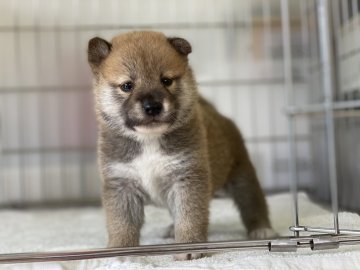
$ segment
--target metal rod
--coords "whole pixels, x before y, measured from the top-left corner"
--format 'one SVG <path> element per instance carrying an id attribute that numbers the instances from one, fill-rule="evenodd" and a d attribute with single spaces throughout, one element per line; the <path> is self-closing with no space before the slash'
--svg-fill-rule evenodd
<path id="1" fill-rule="evenodd" d="M 137 256 L 160 255 L 194 252 L 213 252 L 226 250 L 259 249 L 268 250 L 269 246 L 270 240 L 256 240 L 252 241 L 228 241 L 218 242 L 198 243 L 176 244 L 154 245 L 147 245 L 135 247 L 121 248 L 109 248 L 88 250 L 49 252 L 38 252 L 24 253 L 4 254 L 0 255 L 0 263 L 13 263 L 36 262 L 70 260 L 75 260 L 110 257 L 123 256 Z"/>
<path id="2" fill-rule="evenodd" d="M 135 247 L 119 248 L 109 248 L 86 250 L 68 251 L 46 252 L 13 253 L 11 254 L 0 254 L 0 264 L 21 263 L 38 262 L 61 261 L 79 260 L 112 257 L 131 256 L 168 255 L 182 253 L 187 253 L 191 252 L 196 253 L 208 253 L 225 251 L 246 250 L 271 250 L 272 243 L 282 240 L 288 243 L 296 243 L 297 247 L 302 248 L 311 247 L 312 241 L 316 238 L 322 237 L 324 235 L 315 235 L 308 237 L 284 237 L 277 239 L 231 241 L 227 241 L 200 243 L 170 244 L 160 245 L 147 245 Z M 360 243 L 360 236 L 342 235 L 330 235 L 325 237 L 332 239 L 333 241 L 343 245 L 352 245 Z"/>
<path id="3" fill-rule="evenodd" d="M 319 33 L 320 49 L 322 64 L 323 86 L 324 96 L 326 132 L 327 137 L 328 159 L 328 169 L 330 184 L 331 200 L 334 222 L 334 231 L 337 235 L 339 232 L 338 207 L 337 174 L 335 144 L 335 135 L 333 111 L 333 71 L 332 67 L 333 63 L 332 58 L 333 51 L 332 48 L 331 29 L 330 25 L 329 2 L 326 0 L 319 0 L 317 8 L 317 16 L 319 23 Z"/>
<path id="4" fill-rule="evenodd" d="M 291 226 L 290 229 L 292 231 L 312 232 L 325 233 L 333 233 L 335 229 L 331 228 L 318 227 L 304 226 L 300 226 L 294 227 L 296 226 Z M 346 229 L 339 229 L 339 233 L 342 234 L 360 235 L 360 230 Z"/>
<path id="5" fill-rule="evenodd" d="M 287 103 L 289 106 L 294 104 L 293 80 L 292 69 L 291 47 L 290 24 L 289 13 L 288 0 L 281 0 L 281 8 L 282 28 L 284 67 L 284 85 L 287 97 Z M 289 173 L 290 189 L 292 194 L 294 209 L 294 225 L 297 226 L 299 225 L 297 187 L 297 177 L 296 154 L 295 130 L 294 119 L 292 115 L 287 115 L 288 129 L 289 157 Z M 295 231 L 294 234 L 295 236 L 299 236 L 299 232 Z"/>
<path id="6" fill-rule="evenodd" d="M 309 114 L 320 112 L 325 112 L 329 107 L 331 111 L 332 110 L 341 110 L 352 109 L 356 109 L 360 108 L 360 100 L 349 100 L 347 101 L 336 101 L 329 104 L 320 103 L 316 104 L 312 104 L 299 106 L 290 106 L 286 108 L 285 109 L 285 113 L 290 115 Z"/>
<path id="7" fill-rule="evenodd" d="M 340 165 L 340 169 L 342 169 L 343 173 L 339 172 L 339 177 L 347 179 L 354 183 L 358 177 L 358 173 L 356 169 L 358 166 L 359 156 L 356 155 L 352 157 L 348 154 L 352 152 L 354 148 L 354 143 L 357 143 L 358 134 L 355 133 L 355 129 L 359 130 L 359 119 L 349 117 L 348 119 L 342 121 L 341 124 L 342 135 L 347 135 L 347 139 L 338 143 L 342 145 L 345 144 L 346 149 L 343 149 L 339 152 L 343 155 L 339 159 L 345 163 L 348 163 L 348 169 L 343 169 L 344 165 Z M 358 190 L 360 186 L 357 182 L 353 184 L 346 184 L 342 186 L 340 197 L 343 205 L 357 205 Z M 355 33 L 359 33 L 360 29 L 358 19 L 359 19 L 358 0 L 352 0 L 351 6 L 352 14 L 351 21 L 349 21 L 351 28 L 351 40 L 350 42 L 358 47 L 359 46 L 358 37 Z M 346 99 L 353 100 L 359 99 L 360 97 L 353 89 L 350 93 L 350 90 L 345 97 Z M 343 88 L 338 87 L 339 91 L 338 97 L 344 98 Z M 358 87 L 360 81 L 356 73 L 356 87 Z M 338 57 L 336 59 L 337 63 L 344 63 L 344 61 Z M 338 32 L 340 30 L 335 28 L 340 26 L 334 24 L 334 31 Z M 336 46 L 337 51 L 337 55 L 339 55 L 339 46 Z M 359 57 L 356 56 L 351 59 L 356 59 Z M 341 78 L 340 73 L 337 78 Z M 341 41 L 336 39 L 339 43 Z M 349 81 L 355 80 L 354 78 Z M 358 111 L 360 115 L 360 110 L 358 110 Z"/>

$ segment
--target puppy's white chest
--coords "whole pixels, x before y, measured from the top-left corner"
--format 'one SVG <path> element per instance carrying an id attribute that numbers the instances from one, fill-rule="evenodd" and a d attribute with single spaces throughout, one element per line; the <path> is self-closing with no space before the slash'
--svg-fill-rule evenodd
<path id="1" fill-rule="evenodd" d="M 168 155 L 161 150 L 160 145 L 157 141 L 153 141 L 150 143 L 144 144 L 140 155 L 136 157 L 129 163 L 112 163 L 109 167 L 110 176 L 115 177 L 131 179 L 139 182 L 142 188 L 148 195 L 152 202 L 158 205 L 164 205 L 165 203 L 163 196 L 165 195 L 163 191 L 165 186 L 170 186 L 172 179 L 169 179 L 171 172 L 181 166 L 182 157 L 180 154 L 176 155 Z"/>
<path id="2" fill-rule="evenodd" d="M 145 146 L 141 155 L 134 160 L 133 165 L 134 168 L 137 172 L 144 187 L 148 191 L 156 191 L 152 189 L 154 189 L 156 185 L 164 175 L 165 171 L 164 165 L 168 162 L 168 158 L 162 154 L 160 148 L 156 145 L 151 145 L 149 146 Z"/>
<path id="3" fill-rule="evenodd" d="M 161 192 L 163 188 L 167 181 L 171 181 L 168 177 L 170 173 L 172 168 L 178 164 L 179 160 L 178 156 L 170 156 L 163 152 L 160 148 L 159 143 L 153 141 L 153 143 L 143 146 L 143 150 L 140 156 L 134 159 L 132 163 L 133 168 L 137 174 L 143 188 L 148 194 L 152 201 L 156 204 L 164 204 Z"/>

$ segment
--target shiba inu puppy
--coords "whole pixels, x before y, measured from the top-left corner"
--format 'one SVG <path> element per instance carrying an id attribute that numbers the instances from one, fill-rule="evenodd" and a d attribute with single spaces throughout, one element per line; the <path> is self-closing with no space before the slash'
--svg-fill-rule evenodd
<path id="1" fill-rule="evenodd" d="M 139 244 L 140 230 L 144 221 L 144 204 L 151 203 L 168 208 L 174 220 L 173 232 L 176 242 L 187 243 L 207 241 L 209 202 L 216 190 L 223 188 L 231 195 L 240 211 L 242 219 L 251 238 L 264 238 L 273 235 L 269 220 L 267 206 L 254 169 L 240 133 L 232 121 L 219 114 L 214 107 L 199 95 L 196 82 L 187 58 L 192 49 L 190 44 L 183 38 L 168 38 L 162 33 L 147 31 L 140 31 L 123 34 L 115 37 L 109 42 L 97 37 L 90 40 L 88 47 L 88 60 L 94 76 L 94 89 L 99 130 L 98 153 L 103 189 L 103 204 L 106 210 L 109 247 L 135 246 Z M 193 253 L 176 255 L 179 260 L 198 258 L 202 255 Z"/>

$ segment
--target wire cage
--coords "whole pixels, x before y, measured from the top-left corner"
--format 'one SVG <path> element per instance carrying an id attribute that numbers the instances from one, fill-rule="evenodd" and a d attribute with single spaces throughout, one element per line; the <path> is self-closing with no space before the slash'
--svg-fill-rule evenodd
<path id="1" fill-rule="evenodd" d="M 360 188 L 359 174 L 360 144 L 357 138 L 359 133 L 360 81 L 358 70 L 360 59 L 360 0 L 322 0 L 279 0 L 173 1 L 65 0 L 40 1 L 0 0 L 1 67 L 0 80 L 0 119 L 1 123 L 0 144 L 0 205 L 2 209 L 76 205 L 85 206 L 99 203 L 99 180 L 96 163 L 96 125 L 94 117 L 90 75 L 85 56 L 87 41 L 94 36 L 109 38 L 119 33 L 139 29 L 152 29 L 187 38 L 193 44 L 194 52 L 190 57 L 202 94 L 212 101 L 221 112 L 235 121 L 242 131 L 252 159 L 256 166 L 263 189 L 268 193 L 291 190 L 294 215 L 288 237 L 268 240 L 246 241 L 227 241 L 191 244 L 156 245 L 127 248 L 0 255 L 0 263 L 83 259 L 118 256 L 178 253 L 191 250 L 196 252 L 259 248 L 275 251 L 294 251 L 302 246 L 317 249 L 337 248 L 342 244 L 358 244 L 360 231 L 342 227 L 338 214 L 339 208 L 360 212 L 360 200 L 357 195 Z M 333 213 L 333 220 L 327 228 L 303 223 L 299 214 L 298 191 L 305 191 L 315 200 L 330 208 Z M 310 237 L 309 232 L 319 234 Z"/>

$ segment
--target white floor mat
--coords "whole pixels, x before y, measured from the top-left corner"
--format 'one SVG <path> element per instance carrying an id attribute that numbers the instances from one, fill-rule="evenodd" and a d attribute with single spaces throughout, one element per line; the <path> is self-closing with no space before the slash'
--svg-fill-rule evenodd
<path id="1" fill-rule="evenodd" d="M 360 269 L 360 245 L 344 247 L 337 250 L 314 252 L 308 249 L 301 250 L 296 253 L 270 253 L 266 251 L 243 251 L 218 253 L 212 256 L 193 261 L 179 262 L 174 262 L 171 256 L 113 258 L 66 262 L 40 263 L 12 265 L 0 265 L 0 269 L 144 269 L 277 269 Z M 0 253 L 84 249 L 106 247 L 106 235 L 103 212 L 98 208 L 71 208 L 69 209 L 47 210 L 0 210 Z M 227 199 L 214 199 L 211 204 L 211 213 L 209 235 L 209 241 L 245 239 L 246 235 L 244 228 L 239 220 L 239 216 L 232 202 Z M 146 209 L 146 222 L 143 228 L 141 242 L 143 244 L 169 243 L 173 241 L 161 237 L 171 220 L 167 211 L 149 205 Z M 292 224 L 292 203 L 290 194 L 280 194 L 267 197 L 273 227 L 281 235 L 289 235 L 288 227 Z M 310 201 L 306 195 L 299 193 L 300 223 L 306 225 L 331 227 L 332 223 L 332 214 L 328 211 Z M 360 229 L 360 218 L 357 214 L 349 213 L 340 213 L 340 223 L 342 228 Z"/>

